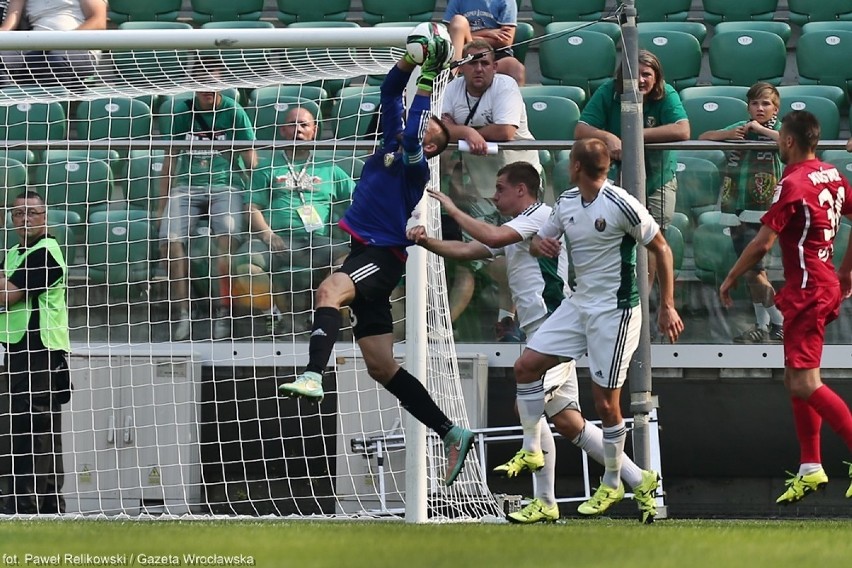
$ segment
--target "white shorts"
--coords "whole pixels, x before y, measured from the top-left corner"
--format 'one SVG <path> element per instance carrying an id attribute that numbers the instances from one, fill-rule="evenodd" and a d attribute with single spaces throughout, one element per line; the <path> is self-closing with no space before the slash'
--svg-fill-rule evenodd
<path id="1" fill-rule="evenodd" d="M 592 380 L 601 387 L 611 389 L 620 388 L 624 383 L 631 358 L 638 345 L 641 325 L 641 307 L 621 309 L 586 311 L 569 298 L 562 302 L 556 310 L 537 331 L 533 338 L 529 340 L 527 347 L 537 352 L 557 357 L 576 360 L 587 354 Z"/>
<path id="2" fill-rule="evenodd" d="M 548 418 L 552 418 L 564 410 L 569 409 L 580 411 L 578 381 L 575 361 L 569 361 L 558 365 L 548 370 L 544 377 L 545 401 L 545 413 Z"/>

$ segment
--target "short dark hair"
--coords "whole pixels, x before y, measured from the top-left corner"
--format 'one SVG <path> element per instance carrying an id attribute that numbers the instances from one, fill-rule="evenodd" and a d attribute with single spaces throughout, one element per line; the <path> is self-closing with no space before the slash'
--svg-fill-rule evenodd
<path id="1" fill-rule="evenodd" d="M 25 200 L 34 199 L 38 200 L 41 205 L 45 205 L 45 202 L 43 198 L 38 192 L 31 190 L 26 190 L 21 192 L 15 196 L 14 200 Z"/>
<path id="2" fill-rule="evenodd" d="M 597 138 L 585 138 L 575 142 L 570 155 L 571 161 L 579 163 L 583 172 L 590 177 L 595 178 L 605 177 L 609 171 L 610 165 L 609 151 L 604 141 Z"/>
<path id="3" fill-rule="evenodd" d="M 505 165 L 497 171 L 497 176 L 505 176 L 507 181 L 512 185 L 518 185 L 522 183 L 526 186 L 529 194 L 537 198 L 540 192 L 541 180 L 538 170 L 531 164 L 525 161 L 517 161 Z"/>
<path id="4" fill-rule="evenodd" d="M 425 153 L 426 157 L 429 158 L 441 154 L 448 146 L 450 139 L 450 134 L 448 128 L 437 116 L 433 115 L 429 119 L 438 125 L 440 133 L 430 137 L 429 141 L 437 146 L 435 152 Z"/>
<path id="5" fill-rule="evenodd" d="M 787 134 L 793 137 L 800 150 L 812 152 L 815 151 L 820 140 L 821 130 L 819 122 L 815 115 L 808 111 L 804 110 L 796 110 L 789 113 L 782 118 L 782 127 Z"/>

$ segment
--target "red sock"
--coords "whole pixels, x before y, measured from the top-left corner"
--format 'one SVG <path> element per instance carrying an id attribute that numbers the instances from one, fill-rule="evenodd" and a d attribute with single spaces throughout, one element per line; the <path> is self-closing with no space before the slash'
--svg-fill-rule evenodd
<path id="1" fill-rule="evenodd" d="M 847 404 L 831 389 L 827 385 L 823 385 L 811 394 L 807 402 L 830 426 L 843 440 L 851 451 L 852 449 L 852 415 Z"/>
<path id="2" fill-rule="evenodd" d="M 822 421 L 820 414 L 805 401 L 799 398 L 793 397 L 792 402 L 793 413 L 796 432 L 800 447 L 800 463 L 821 463 L 820 432 Z"/>

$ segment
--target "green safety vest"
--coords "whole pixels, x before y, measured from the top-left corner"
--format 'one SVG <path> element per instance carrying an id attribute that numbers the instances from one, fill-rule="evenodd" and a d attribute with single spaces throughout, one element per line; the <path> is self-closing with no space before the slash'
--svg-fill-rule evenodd
<path id="1" fill-rule="evenodd" d="M 66 297 L 66 281 L 67 267 L 61 250 L 56 240 L 50 237 L 43 237 L 32 247 L 21 253 L 19 245 L 14 246 L 7 254 L 4 267 L 5 277 L 9 279 L 21 265 L 29 254 L 38 249 L 45 248 L 62 269 L 62 276 L 38 296 L 40 320 L 39 324 L 40 336 L 45 347 L 49 350 L 70 351 L 70 343 Z M 31 299 L 27 298 L 16 303 L 0 314 L 0 344 L 15 344 L 23 340 L 28 328 L 33 309 Z"/>

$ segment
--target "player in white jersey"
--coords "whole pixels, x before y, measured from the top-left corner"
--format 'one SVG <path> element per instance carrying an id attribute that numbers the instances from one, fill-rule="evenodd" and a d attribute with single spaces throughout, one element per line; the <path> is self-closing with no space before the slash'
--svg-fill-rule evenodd
<path id="1" fill-rule="evenodd" d="M 578 512 L 587 515 L 601 514 L 624 497 L 624 488 L 620 480 L 626 431 L 619 400 L 630 359 L 638 344 L 641 316 L 635 270 L 636 242 L 646 246 L 654 255 L 660 288 L 659 329 L 671 342 L 676 341 L 684 326 L 674 307 L 673 293 L 674 282 L 671 252 L 658 226 L 644 207 L 624 190 L 606 180 L 610 162 L 606 144 L 597 138 L 578 140 L 572 149 L 569 167 L 572 182 L 578 185 L 560 196 L 548 221 L 533 239 L 531 249 L 532 254 L 556 257 L 562 249 L 561 236 L 570 243 L 570 255 L 576 275 L 575 293 L 564 301 L 530 341 L 515 365 L 515 377 L 518 384 L 518 408 L 524 435 L 523 450 L 528 456 L 540 454 L 540 416 L 543 410 L 545 395 L 542 377 L 547 370 L 566 360 L 575 360 L 588 353 L 595 407 L 603 425 L 604 478 L 592 498 L 579 506 Z M 639 502 L 643 522 L 652 521 L 656 510 L 645 510 Z"/>
<path id="2" fill-rule="evenodd" d="M 433 196 L 442 203 L 448 215 L 477 240 L 466 242 L 429 238 L 423 226 L 411 228 L 408 237 L 425 248 L 442 256 L 462 260 L 482 259 L 504 254 L 507 259 L 508 280 L 521 327 L 530 338 L 564 298 L 564 283 L 567 279 L 567 256 L 564 251 L 555 259 L 533 257 L 529 252 L 530 241 L 551 216 L 551 207 L 539 201 L 540 176 L 534 166 L 526 162 L 515 162 L 505 166 L 498 171 L 493 201 L 502 215 L 511 216 L 511 220 L 498 227 L 473 218 L 463 212 L 444 194 L 433 192 Z M 574 360 L 550 368 L 544 378 L 545 399 L 544 414 L 552 419 L 557 431 L 597 461 L 603 463 L 603 433 L 598 427 L 585 421 L 580 412 L 576 370 Z M 552 522 L 560 517 L 555 498 L 555 442 L 545 419 L 541 416 L 540 442 L 543 452 L 534 463 L 526 463 L 522 452 L 494 470 L 512 477 L 526 469 L 534 470 L 536 497 L 522 510 L 509 515 L 509 520 L 518 523 Z M 633 487 L 638 502 L 644 499 L 646 508 L 655 508 L 654 493 L 657 487 L 657 475 L 652 472 L 644 472 L 626 457 L 623 470 L 623 479 Z"/>

